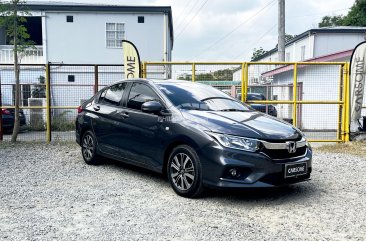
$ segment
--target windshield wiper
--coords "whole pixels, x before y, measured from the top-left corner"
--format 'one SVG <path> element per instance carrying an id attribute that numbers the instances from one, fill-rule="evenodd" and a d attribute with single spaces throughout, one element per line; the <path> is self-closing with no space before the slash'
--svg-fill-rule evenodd
<path id="1" fill-rule="evenodd" d="M 233 102 L 233 99 L 225 97 L 207 97 L 209 98 L 205 98 L 199 101 L 201 101 L 201 102 L 213 99 L 223 99 L 232 100 Z"/>

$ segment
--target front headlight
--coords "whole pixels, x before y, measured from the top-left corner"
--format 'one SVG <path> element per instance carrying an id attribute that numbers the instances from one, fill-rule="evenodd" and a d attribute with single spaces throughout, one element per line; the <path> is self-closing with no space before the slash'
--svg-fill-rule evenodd
<path id="1" fill-rule="evenodd" d="M 258 140 L 236 136 L 218 133 L 216 133 L 207 131 L 205 132 L 219 142 L 222 146 L 230 148 L 253 152 L 257 151 L 259 147 L 259 143 Z"/>

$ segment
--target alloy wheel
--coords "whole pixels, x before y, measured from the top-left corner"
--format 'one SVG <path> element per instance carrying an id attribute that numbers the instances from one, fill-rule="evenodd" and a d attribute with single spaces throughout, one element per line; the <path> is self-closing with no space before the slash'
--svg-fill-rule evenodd
<path id="1" fill-rule="evenodd" d="M 174 186 L 180 190 L 185 191 L 191 188 L 195 179 L 195 173 L 193 161 L 191 159 L 187 154 L 183 153 L 177 153 L 173 158 L 170 165 L 170 173 Z"/>
<path id="2" fill-rule="evenodd" d="M 82 146 L 82 151 L 85 159 L 89 161 L 90 160 L 93 158 L 94 150 L 94 142 L 92 136 L 91 136 L 88 134 L 84 136 Z"/>

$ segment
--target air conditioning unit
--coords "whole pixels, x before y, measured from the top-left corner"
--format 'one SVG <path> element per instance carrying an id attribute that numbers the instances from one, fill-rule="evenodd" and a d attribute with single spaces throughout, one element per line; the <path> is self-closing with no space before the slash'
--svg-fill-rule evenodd
<path id="1" fill-rule="evenodd" d="M 258 84 L 259 82 L 258 78 L 256 77 L 251 77 L 250 79 L 250 83 L 253 84 Z"/>
<path id="2" fill-rule="evenodd" d="M 45 130 L 46 116 L 46 109 L 42 108 L 33 108 L 29 109 L 29 123 L 32 130 Z M 46 106 L 46 98 L 28 98 L 28 106 L 31 107 L 42 107 Z"/>
<path id="3" fill-rule="evenodd" d="M 273 79 L 273 76 L 266 77 L 262 76 L 261 75 L 260 81 L 261 79 L 261 84 L 267 84 L 272 83 Z"/>

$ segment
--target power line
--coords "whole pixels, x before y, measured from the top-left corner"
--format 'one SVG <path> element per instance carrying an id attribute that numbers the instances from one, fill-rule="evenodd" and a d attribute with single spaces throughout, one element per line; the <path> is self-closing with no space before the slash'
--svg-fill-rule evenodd
<path id="1" fill-rule="evenodd" d="M 205 5 L 208 1 L 209 0 L 206 0 L 200 7 L 193 17 L 192 17 L 184 27 L 175 37 L 176 40 L 185 30 L 189 25 L 190 24 L 193 19 L 194 21 L 194 19 Z"/>
<path id="2" fill-rule="evenodd" d="M 200 1 L 201 0 L 196 0 L 190 9 L 188 10 L 187 15 L 192 12 Z M 179 22 L 179 24 L 177 24 L 177 28 L 178 30 L 180 26 L 186 22 L 187 18 L 183 18 L 182 21 Z"/>
<path id="3" fill-rule="evenodd" d="M 201 55 L 213 47 L 217 44 L 225 39 L 229 36 L 236 31 L 244 24 L 251 21 L 252 20 L 265 9 L 269 6 L 275 2 L 275 0 L 274 0 L 270 2 L 254 14 L 248 18 L 244 21 L 239 24 L 229 32 L 225 35 L 216 41 L 208 47 L 201 52 L 197 57 Z"/>
<path id="4" fill-rule="evenodd" d="M 192 1 L 189 1 L 185 6 L 183 10 L 180 12 L 176 18 L 177 22 L 177 26 L 181 24 L 182 20 L 183 21 L 185 20 L 183 19 L 180 21 L 179 22 L 180 18 L 188 7 Z M 194 2 L 197 3 L 193 5 L 195 5 L 199 2 L 197 1 Z"/>

